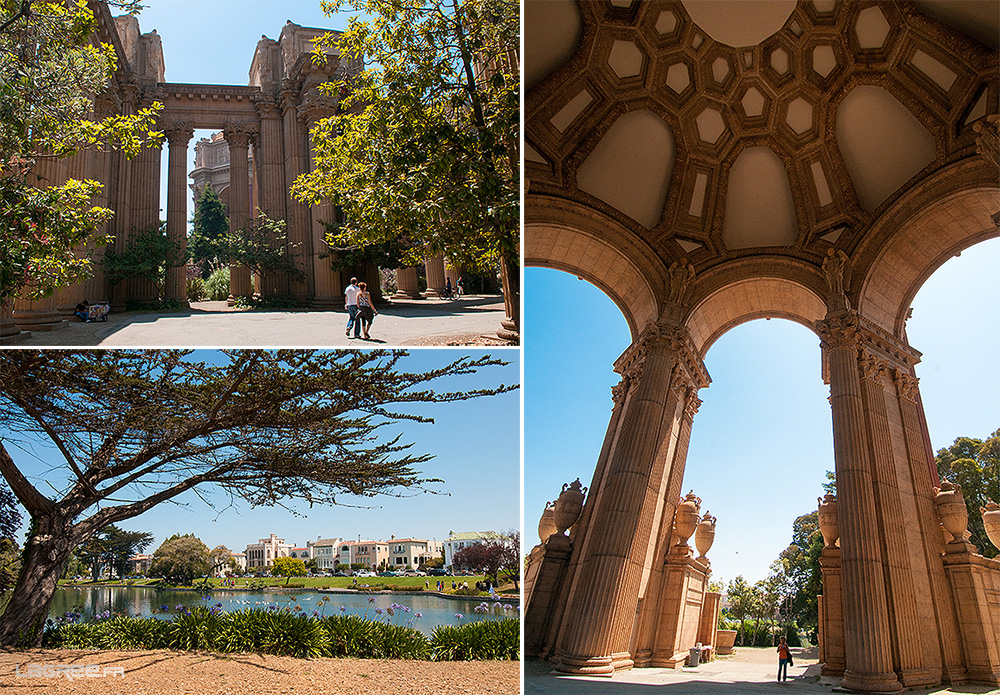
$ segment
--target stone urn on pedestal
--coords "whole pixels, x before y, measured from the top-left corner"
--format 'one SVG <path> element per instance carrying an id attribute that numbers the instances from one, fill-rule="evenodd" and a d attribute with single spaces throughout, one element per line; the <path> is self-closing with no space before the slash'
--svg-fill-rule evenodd
<path id="1" fill-rule="evenodd" d="M 699 553 L 698 560 L 708 562 L 706 555 L 714 543 L 716 522 L 716 517 L 712 516 L 707 511 L 697 525 L 695 533 L 695 545 Z"/>
<path id="2" fill-rule="evenodd" d="M 701 500 L 691 490 L 678 506 L 675 514 L 674 531 L 678 537 L 678 541 L 675 547 L 678 551 L 682 550 L 686 553 L 689 549 L 687 541 L 694 534 L 699 522 L 699 516 Z"/>
<path id="3" fill-rule="evenodd" d="M 938 516 L 941 523 L 946 532 L 952 536 L 954 544 L 963 541 L 966 533 L 968 521 L 968 513 L 960 485 L 952 483 L 945 478 L 940 487 L 933 488 L 936 496 L 935 503 Z"/>
<path id="4" fill-rule="evenodd" d="M 825 548 L 834 548 L 839 538 L 839 531 L 838 508 L 837 499 L 835 495 L 831 493 L 827 493 L 823 498 L 818 498 L 818 522 L 821 534 L 823 536 Z"/>
<path id="5" fill-rule="evenodd" d="M 1000 504 L 993 502 L 988 502 L 986 507 L 980 507 L 986 533 L 991 543 L 1000 550 Z"/>
<path id="6" fill-rule="evenodd" d="M 538 534 L 542 543 L 546 542 L 548 538 L 557 532 L 557 527 L 554 520 L 555 510 L 555 502 L 547 502 L 544 510 L 540 518 L 538 526 Z"/>
<path id="7" fill-rule="evenodd" d="M 561 494 L 554 503 L 552 519 L 558 535 L 562 535 L 578 520 L 581 513 L 587 489 L 582 487 L 579 478 L 570 484 L 564 484 Z"/>

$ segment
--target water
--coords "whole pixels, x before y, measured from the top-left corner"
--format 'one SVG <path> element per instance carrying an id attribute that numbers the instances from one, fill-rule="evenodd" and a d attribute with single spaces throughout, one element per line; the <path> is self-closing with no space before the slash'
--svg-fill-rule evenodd
<path id="1" fill-rule="evenodd" d="M 421 594 L 376 594 L 321 593 L 314 591 L 279 592 L 273 591 L 214 591 L 207 598 L 198 591 L 158 590 L 144 587 L 88 587 L 84 588 L 59 588 L 56 592 L 50 610 L 50 617 L 60 616 L 69 611 L 79 611 L 86 621 L 105 611 L 136 616 L 153 616 L 167 620 L 176 614 L 177 605 L 181 605 L 189 609 L 195 606 L 211 607 L 220 602 L 226 612 L 249 608 L 265 609 L 273 603 L 280 608 L 289 607 L 298 612 L 297 605 L 309 616 L 315 610 L 326 615 L 346 613 L 389 621 L 399 625 L 409 625 L 406 620 L 413 620 L 412 626 L 428 636 L 437 625 L 458 625 L 480 620 L 495 620 L 519 615 L 517 610 L 493 610 L 483 615 L 473 611 L 484 599 L 456 600 Z M 397 611 L 394 617 L 388 617 L 386 610 L 394 603 L 412 609 L 408 611 Z M 167 613 L 157 611 L 161 605 L 169 606 Z M 462 614 L 462 619 L 456 618 L 456 613 Z M 381 608 L 381 616 L 375 612 Z"/>

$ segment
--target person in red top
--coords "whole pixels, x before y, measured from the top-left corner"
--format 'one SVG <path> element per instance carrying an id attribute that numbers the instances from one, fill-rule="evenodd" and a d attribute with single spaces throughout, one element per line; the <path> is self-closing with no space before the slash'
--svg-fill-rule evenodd
<path id="1" fill-rule="evenodd" d="M 781 637 L 777 650 L 779 658 L 779 662 L 777 678 L 779 682 L 787 681 L 787 669 L 790 659 L 790 651 L 786 641 L 785 637 Z"/>

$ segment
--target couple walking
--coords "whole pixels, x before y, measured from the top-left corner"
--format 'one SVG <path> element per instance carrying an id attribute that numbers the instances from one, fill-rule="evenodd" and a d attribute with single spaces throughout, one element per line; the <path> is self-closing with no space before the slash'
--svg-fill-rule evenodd
<path id="1" fill-rule="evenodd" d="M 354 329 L 354 338 L 362 338 L 370 339 L 369 329 L 376 313 L 371 296 L 367 290 L 367 285 L 364 281 L 359 283 L 356 277 L 352 277 L 349 286 L 345 289 L 346 308 L 349 313 L 349 318 L 345 335 L 350 338 L 352 325 Z"/>

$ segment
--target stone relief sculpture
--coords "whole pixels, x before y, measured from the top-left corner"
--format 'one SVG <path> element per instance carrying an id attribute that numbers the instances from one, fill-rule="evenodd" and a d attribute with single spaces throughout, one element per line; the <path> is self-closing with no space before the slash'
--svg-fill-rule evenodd
<path id="1" fill-rule="evenodd" d="M 680 261 L 672 263 L 668 269 L 668 293 L 667 298 L 669 302 L 680 303 L 686 291 L 695 276 L 695 267 L 685 258 Z"/>

